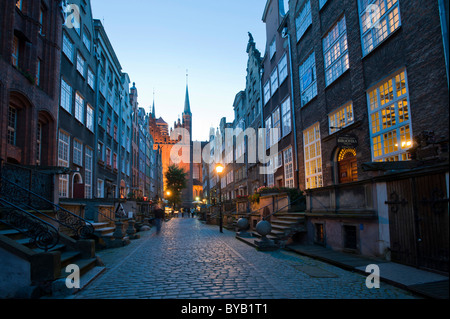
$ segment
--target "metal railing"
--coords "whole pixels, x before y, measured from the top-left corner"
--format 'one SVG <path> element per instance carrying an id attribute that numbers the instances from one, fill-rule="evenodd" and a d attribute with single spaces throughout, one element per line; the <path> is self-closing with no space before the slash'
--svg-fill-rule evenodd
<path id="1" fill-rule="evenodd" d="M 24 203 L 23 198 L 34 198 L 46 203 L 55 211 L 56 221 L 61 225 L 74 231 L 76 237 L 82 238 L 84 239 L 91 238 L 94 233 L 94 227 L 92 223 L 81 217 L 37 194 L 15 183 L 8 180 L 0 175 L 0 194 L 4 197 L 8 198 L 10 202 L 20 207 L 21 205 L 31 209 L 42 214 L 43 213 L 36 209 L 31 204 L 31 200 L 28 201 L 28 205 Z"/>
<path id="2" fill-rule="evenodd" d="M 54 247 L 59 243 L 60 237 L 58 230 L 54 226 L 21 208 L 14 204 L 9 202 L 3 198 L 0 198 L 0 222 L 16 230 L 25 236 L 30 239 L 30 244 L 34 245 L 40 249 L 44 250 L 46 252 Z"/>

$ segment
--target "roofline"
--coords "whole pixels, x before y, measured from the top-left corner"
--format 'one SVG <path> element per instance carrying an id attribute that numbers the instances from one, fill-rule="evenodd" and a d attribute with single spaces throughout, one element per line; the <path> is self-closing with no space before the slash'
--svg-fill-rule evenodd
<path id="1" fill-rule="evenodd" d="M 267 0 L 265 8 L 263 13 L 262 20 L 264 22 L 265 22 L 268 11 L 269 6 L 272 0 Z"/>

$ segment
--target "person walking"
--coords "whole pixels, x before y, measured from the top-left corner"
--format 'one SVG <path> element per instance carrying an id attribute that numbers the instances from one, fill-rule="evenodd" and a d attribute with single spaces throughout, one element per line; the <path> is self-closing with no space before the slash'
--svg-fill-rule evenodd
<path id="1" fill-rule="evenodd" d="M 160 233 L 162 225 L 162 223 L 165 217 L 165 213 L 164 212 L 159 205 L 156 205 L 154 213 L 155 215 L 155 223 L 157 231 L 155 232 L 158 234 Z"/>

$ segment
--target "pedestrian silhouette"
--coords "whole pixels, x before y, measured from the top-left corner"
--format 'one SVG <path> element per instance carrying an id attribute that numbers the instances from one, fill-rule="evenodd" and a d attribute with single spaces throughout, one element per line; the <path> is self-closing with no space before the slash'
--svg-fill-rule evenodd
<path id="1" fill-rule="evenodd" d="M 155 215 L 155 223 L 157 231 L 155 232 L 158 234 L 160 233 L 162 225 L 163 220 L 164 222 L 165 214 L 164 212 L 159 205 L 156 205 L 154 213 Z"/>

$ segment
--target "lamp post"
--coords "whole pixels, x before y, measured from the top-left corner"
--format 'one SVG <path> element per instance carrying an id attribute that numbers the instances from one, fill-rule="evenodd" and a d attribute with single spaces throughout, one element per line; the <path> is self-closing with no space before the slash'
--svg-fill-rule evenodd
<path id="1" fill-rule="evenodd" d="M 215 169 L 219 177 L 219 185 L 218 183 L 219 189 L 219 222 L 220 232 L 223 233 L 223 224 L 222 207 L 221 180 L 221 174 L 222 174 L 224 170 L 224 166 L 220 164 L 218 164 Z"/>

